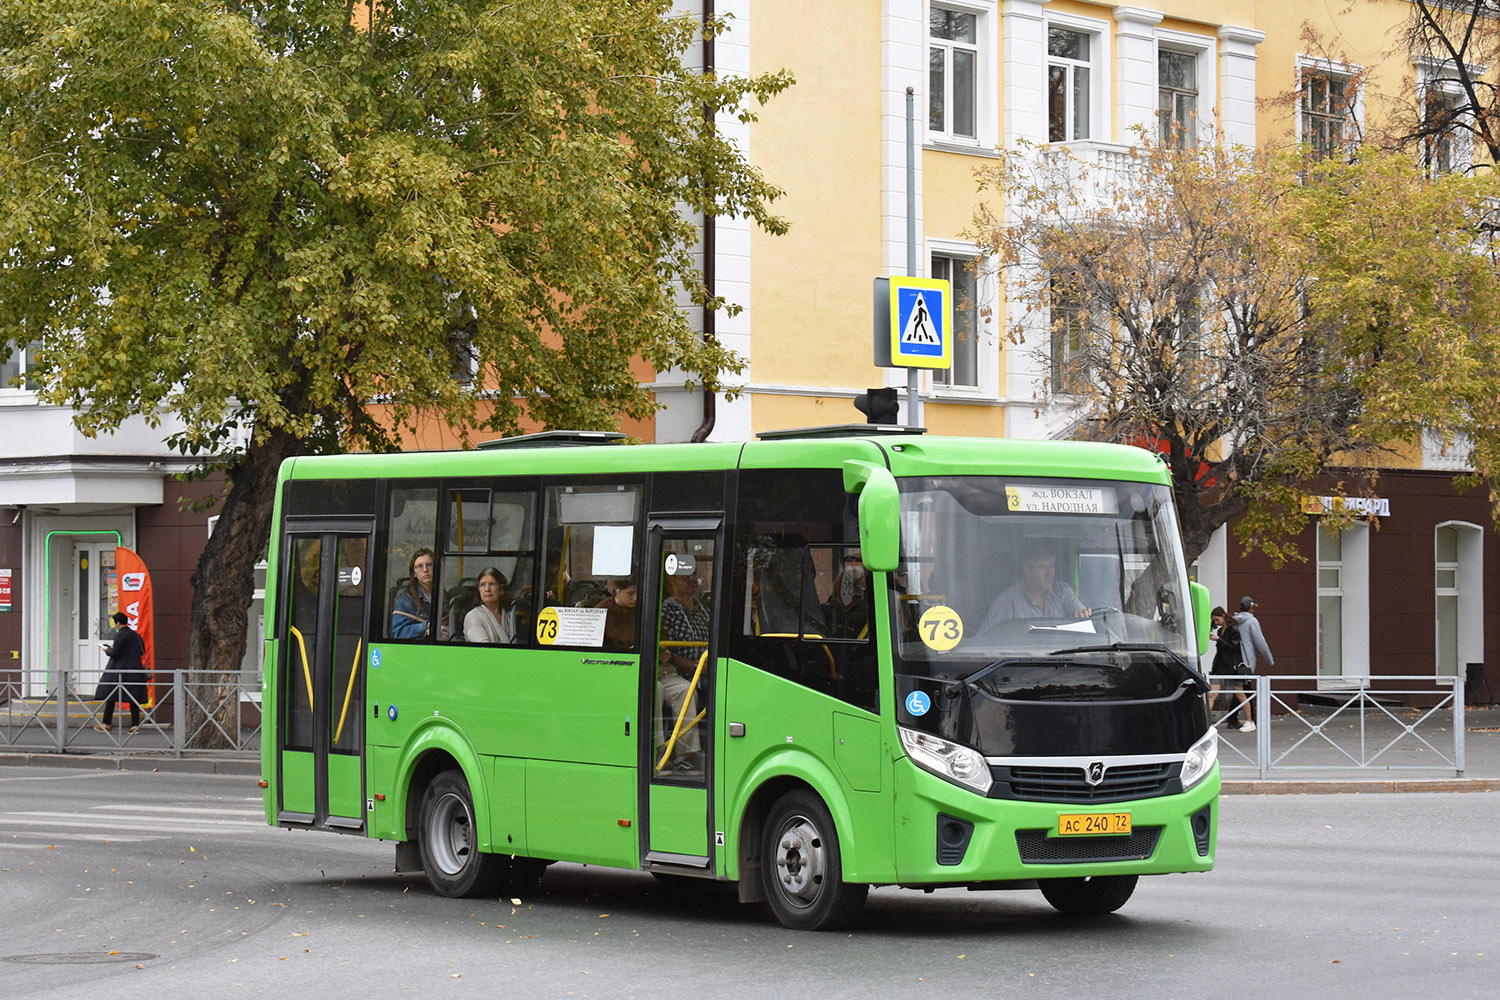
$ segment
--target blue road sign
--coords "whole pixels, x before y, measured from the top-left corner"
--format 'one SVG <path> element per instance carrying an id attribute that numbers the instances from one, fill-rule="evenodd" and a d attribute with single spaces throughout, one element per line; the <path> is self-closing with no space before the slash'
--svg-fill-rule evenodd
<path id="1" fill-rule="evenodd" d="M 896 276 L 889 279 L 891 363 L 895 366 L 947 369 L 952 367 L 952 302 L 950 282 L 943 280 Z"/>

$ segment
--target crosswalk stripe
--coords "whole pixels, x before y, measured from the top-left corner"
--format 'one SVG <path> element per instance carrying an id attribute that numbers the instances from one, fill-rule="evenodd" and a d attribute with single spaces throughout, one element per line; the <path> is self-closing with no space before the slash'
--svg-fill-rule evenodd
<path id="1" fill-rule="evenodd" d="M 244 823 L 201 825 L 158 823 L 154 824 L 95 820 L 73 820 L 44 817 L 26 818 L 26 814 L 13 814 L 0 817 L 0 827 L 83 829 L 97 831 L 103 836 L 115 831 L 124 831 L 202 835 L 245 833 L 274 829 L 265 824 Z"/>
<path id="2" fill-rule="evenodd" d="M 37 838 L 29 841 L 13 839 L 0 842 L 0 848 L 45 849 L 53 841 L 100 843 L 139 843 L 165 839 L 161 836 L 119 836 L 104 832 L 96 835 L 84 834 L 50 833 L 23 831 L 16 831 L 8 835 L 13 838 Z"/>
<path id="3" fill-rule="evenodd" d="M 249 807 L 221 807 L 217 808 L 201 807 L 112 804 L 90 806 L 90 811 L 112 812 L 184 814 L 227 815 L 248 817 L 263 816 L 263 810 Z"/>

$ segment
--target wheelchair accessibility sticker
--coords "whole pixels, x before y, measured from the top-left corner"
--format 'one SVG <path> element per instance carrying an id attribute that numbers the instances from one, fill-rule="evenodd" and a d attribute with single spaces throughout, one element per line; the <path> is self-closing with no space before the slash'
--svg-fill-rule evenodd
<path id="1" fill-rule="evenodd" d="M 905 707 L 912 716 L 921 716 L 927 714 L 931 706 L 931 699 L 924 691 L 912 691 L 905 700 Z"/>

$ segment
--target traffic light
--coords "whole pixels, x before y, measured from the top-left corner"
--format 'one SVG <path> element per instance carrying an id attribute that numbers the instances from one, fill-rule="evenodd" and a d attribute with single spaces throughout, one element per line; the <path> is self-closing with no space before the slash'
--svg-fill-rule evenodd
<path id="1" fill-rule="evenodd" d="M 872 388 L 854 397 L 854 404 L 857 409 L 866 414 L 866 422 L 870 424 L 896 424 L 899 408 L 896 387 Z"/>

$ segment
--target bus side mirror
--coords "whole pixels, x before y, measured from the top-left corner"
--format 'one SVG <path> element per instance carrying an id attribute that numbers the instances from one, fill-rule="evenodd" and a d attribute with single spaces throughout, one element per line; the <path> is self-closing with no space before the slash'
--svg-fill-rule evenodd
<path id="1" fill-rule="evenodd" d="M 1207 653 L 1211 627 L 1210 616 L 1211 608 L 1209 591 L 1205 586 L 1197 582 L 1190 582 L 1190 589 L 1194 622 L 1197 639 L 1197 652 L 1200 657 Z"/>
<path id="2" fill-rule="evenodd" d="M 888 572 L 896 569 L 900 555 L 899 532 L 899 491 L 893 475 L 884 467 L 856 460 L 846 460 L 843 464 L 843 483 L 847 493 L 858 494 L 858 517 L 862 562 L 871 570 Z"/>

